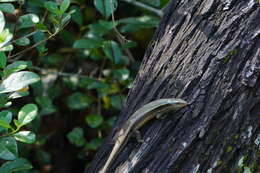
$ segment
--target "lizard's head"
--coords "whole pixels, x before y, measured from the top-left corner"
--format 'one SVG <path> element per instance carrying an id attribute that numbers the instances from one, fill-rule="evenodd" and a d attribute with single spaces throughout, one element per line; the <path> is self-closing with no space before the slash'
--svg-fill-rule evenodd
<path id="1" fill-rule="evenodd" d="M 188 103 L 184 100 L 177 98 L 172 99 L 174 98 L 169 98 L 171 99 L 166 99 L 168 104 L 172 105 L 176 108 L 174 109 L 179 109 L 184 107 L 188 105 Z"/>

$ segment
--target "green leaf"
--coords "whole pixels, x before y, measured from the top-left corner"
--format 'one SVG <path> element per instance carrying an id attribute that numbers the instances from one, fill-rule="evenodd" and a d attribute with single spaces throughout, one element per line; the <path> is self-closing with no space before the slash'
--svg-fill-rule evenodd
<path id="1" fill-rule="evenodd" d="M 15 91 L 22 89 L 27 86 L 31 84 L 39 81 L 40 79 L 40 77 L 36 74 L 32 72 L 22 71 L 20 72 L 14 73 L 9 76 L 5 79 L 3 81 L 0 85 L 0 93 L 14 92 Z"/>
<path id="2" fill-rule="evenodd" d="M 66 13 L 65 13 L 62 18 L 61 23 L 62 26 L 66 25 L 70 20 L 71 19 L 71 15 Z"/>
<path id="3" fill-rule="evenodd" d="M 94 4 L 96 9 L 107 19 L 111 15 L 112 11 L 115 11 L 117 7 L 117 0 L 94 0 Z M 109 3 L 112 1 L 112 4 Z"/>
<path id="4" fill-rule="evenodd" d="M 44 7 L 49 11 L 57 15 L 60 15 L 61 13 L 61 12 L 58 7 L 57 3 L 56 3 L 52 1 L 48 1 L 44 3 Z"/>
<path id="5" fill-rule="evenodd" d="M 97 150 L 101 145 L 103 141 L 103 139 L 99 138 L 94 138 L 96 139 L 92 139 L 90 142 L 86 143 L 86 148 L 88 148 L 90 150 Z"/>
<path id="6" fill-rule="evenodd" d="M 120 48 L 118 44 L 114 41 L 106 41 L 104 44 L 103 50 L 105 54 L 110 60 L 116 64 L 118 64 L 119 63 L 122 56 L 122 53 Z"/>
<path id="7" fill-rule="evenodd" d="M 0 11 L 2 11 L 8 13 L 14 13 L 15 8 L 14 7 L 11 3 L 1 3 L 0 6 Z"/>
<path id="8" fill-rule="evenodd" d="M 91 38 L 87 38 L 89 39 L 85 39 L 77 40 L 73 45 L 73 47 L 79 49 L 91 49 L 99 47 L 101 47 L 103 43 L 103 39 Z"/>
<path id="9" fill-rule="evenodd" d="M 12 112 L 11 112 L 7 110 L 4 110 L 0 112 L 0 120 L 4 121 L 9 124 L 10 122 L 11 124 L 12 116 Z"/>
<path id="10" fill-rule="evenodd" d="M 13 49 L 13 45 L 9 45 L 4 47 L 1 47 L 3 45 L 5 44 L 1 44 L 1 46 L 0 45 L 1 49 L 0 47 L 0 52 L 12 51 Z"/>
<path id="11" fill-rule="evenodd" d="M 21 46 L 25 46 L 30 44 L 30 40 L 27 38 L 21 38 L 19 39 L 18 39 L 14 42 L 18 45 Z"/>
<path id="12" fill-rule="evenodd" d="M 79 7 L 77 6 L 73 6 L 69 9 L 75 10 L 75 12 L 70 16 L 72 16 L 72 20 L 78 24 L 80 26 L 82 26 L 83 22 L 83 15 Z"/>
<path id="13" fill-rule="evenodd" d="M 36 105 L 34 104 L 26 104 L 26 105 L 22 107 L 18 114 L 18 121 L 17 119 L 19 126 L 20 127 L 29 123 L 33 120 L 34 120 L 37 115 L 38 109 Z"/>
<path id="14" fill-rule="evenodd" d="M 128 79 L 129 79 L 130 73 L 128 69 L 116 69 L 118 70 L 113 70 L 112 72 L 113 78 L 120 81 L 124 81 Z"/>
<path id="15" fill-rule="evenodd" d="M 2 11 L 0 11 L 0 33 L 4 30 L 5 24 L 5 20 L 4 15 Z"/>
<path id="16" fill-rule="evenodd" d="M 102 36 L 112 31 L 110 30 L 118 24 L 115 22 L 106 21 L 100 20 L 99 23 L 94 23 L 89 25 L 90 31 L 87 33 L 93 35 L 97 37 L 98 36 Z"/>
<path id="17" fill-rule="evenodd" d="M 114 116 L 110 118 L 106 121 L 109 126 L 112 127 L 113 127 L 113 126 L 115 123 L 117 119 L 117 118 L 118 117 Z"/>
<path id="18" fill-rule="evenodd" d="M 44 31 L 48 31 L 48 27 L 42 23 L 38 23 L 35 25 L 38 30 L 46 32 Z"/>
<path id="19" fill-rule="evenodd" d="M 83 88 L 86 88 L 91 84 L 95 82 L 96 82 L 96 80 L 92 78 L 86 77 L 82 78 L 79 82 L 79 86 Z"/>
<path id="20" fill-rule="evenodd" d="M 29 66 L 29 62 L 25 61 L 17 61 L 13 62 L 14 63 L 8 65 L 4 70 L 4 75 L 6 76 L 10 75 L 10 74 L 15 72 L 20 71 L 27 68 Z"/>
<path id="21" fill-rule="evenodd" d="M 40 115 L 44 115 L 51 114 L 57 111 L 53 104 L 51 99 L 48 97 L 36 97 L 36 101 L 40 106 L 41 108 Z"/>
<path id="22" fill-rule="evenodd" d="M 0 108 L 5 108 L 8 104 L 8 96 L 5 94 L 0 94 Z"/>
<path id="23" fill-rule="evenodd" d="M 35 44 L 36 44 L 41 41 L 46 39 L 45 33 L 41 31 L 37 32 L 37 33 L 33 35 L 33 40 Z M 44 42 L 42 43 L 36 47 L 37 50 L 41 53 L 42 53 L 48 50 L 47 49 L 46 47 L 45 49 L 46 42 Z"/>
<path id="24" fill-rule="evenodd" d="M 15 92 L 9 95 L 8 98 L 9 99 L 14 99 L 22 97 L 29 95 L 29 92 L 27 91 L 21 91 L 23 92 L 18 91 L 20 92 Z"/>
<path id="25" fill-rule="evenodd" d="M 83 146 L 85 143 L 84 133 L 82 128 L 76 127 L 72 130 L 72 131 L 67 134 L 67 137 L 70 143 L 75 145 L 79 147 Z"/>
<path id="26" fill-rule="evenodd" d="M 33 168 L 30 162 L 23 158 L 18 158 L 18 159 L 11 161 L 5 162 L 0 168 L 0 173 L 10 173 L 19 171 L 28 170 L 32 168 Z"/>
<path id="27" fill-rule="evenodd" d="M 70 0 L 63 0 L 60 5 L 60 9 L 61 13 L 64 13 L 68 8 L 70 4 Z"/>
<path id="28" fill-rule="evenodd" d="M 144 2 L 153 6 L 158 7 L 160 6 L 161 2 L 161 0 L 141 0 Z"/>
<path id="29" fill-rule="evenodd" d="M 92 103 L 92 99 L 88 96 L 79 92 L 77 92 L 75 93 L 70 96 L 69 97 L 67 101 L 68 108 L 69 106 L 72 109 L 82 109 L 87 107 Z"/>
<path id="30" fill-rule="evenodd" d="M 103 97 L 103 96 L 107 95 L 108 91 L 109 91 L 110 87 L 107 83 L 99 81 L 97 81 L 90 83 L 87 87 L 87 89 L 96 89 L 98 93 L 99 98 Z"/>
<path id="31" fill-rule="evenodd" d="M 89 126 L 93 128 L 97 128 L 99 126 L 103 123 L 103 117 L 101 115 L 95 114 L 90 114 L 92 115 L 88 115 L 86 118 L 86 121 Z"/>
<path id="32" fill-rule="evenodd" d="M 11 40 L 13 37 L 13 35 L 14 34 L 10 33 L 9 29 L 4 29 L 0 34 L 0 46 L 1 50 L 0 51 L 7 51 L 11 49 L 12 49 L 12 45 L 8 45 L 8 44 Z M 6 46 L 7 45 L 9 46 Z"/>
<path id="33" fill-rule="evenodd" d="M 19 29 L 32 27 L 36 25 L 40 21 L 38 16 L 35 14 L 27 14 L 22 16 L 21 16 L 18 21 L 20 24 L 18 28 Z"/>
<path id="34" fill-rule="evenodd" d="M 6 129 L 11 129 L 11 126 L 9 125 L 10 124 L 0 119 L 0 126 Z"/>
<path id="35" fill-rule="evenodd" d="M 6 56 L 4 52 L 0 52 L 0 68 L 3 68 L 1 69 L 5 68 L 7 60 Z"/>
<path id="36" fill-rule="evenodd" d="M 122 105 L 124 97 L 121 95 L 114 95 L 116 96 L 112 96 L 110 97 L 111 101 L 111 105 L 115 108 L 119 110 L 123 109 L 122 108 Z"/>
<path id="37" fill-rule="evenodd" d="M 122 32 L 135 32 L 141 29 L 146 28 L 152 28 L 157 27 L 159 23 L 159 19 L 155 17 L 147 16 L 140 16 L 142 17 L 132 18 L 134 17 L 122 19 L 121 18 L 118 22 L 125 25 L 120 28 L 121 33 Z"/>
<path id="38" fill-rule="evenodd" d="M 18 156 L 18 151 L 17 144 L 14 138 L 10 137 L 3 137 L 5 138 L 0 138 L 0 158 L 1 158 L 5 160 L 15 160 Z"/>
<path id="39" fill-rule="evenodd" d="M 35 142 L 36 136 L 33 132 L 29 131 L 21 131 L 12 135 L 16 140 L 21 142 L 30 144 Z"/>

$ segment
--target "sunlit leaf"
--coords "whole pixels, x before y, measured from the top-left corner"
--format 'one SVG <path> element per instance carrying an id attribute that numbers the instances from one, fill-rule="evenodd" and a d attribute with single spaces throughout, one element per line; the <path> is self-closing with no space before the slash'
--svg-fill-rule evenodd
<path id="1" fill-rule="evenodd" d="M 28 143 L 30 144 L 35 142 L 36 136 L 33 132 L 29 131 L 21 131 L 19 132 L 18 132 L 12 135 L 16 140 L 24 143 Z"/>
<path id="2" fill-rule="evenodd" d="M 34 104 L 26 104 L 26 105 L 22 107 L 18 114 L 18 121 L 17 119 L 19 126 L 20 127 L 27 124 L 33 120 L 34 120 L 37 115 L 38 109 L 36 105 Z"/>
<path id="3" fill-rule="evenodd" d="M 18 28 L 20 29 L 25 28 L 32 27 L 36 25 L 40 20 L 38 16 L 35 14 L 27 14 L 22 16 L 21 16 L 18 21 L 19 21 L 20 24 Z"/>
<path id="4" fill-rule="evenodd" d="M 14 73 L 9 76 L 5 79 L 3 81 L 0 85 L 0 93 L 2 93 L 13 92 L 21 89 L 31 84 L 39 81 L 40 79 L 38 75 L 32 72 L 22 71 L 20 72 Z"/>

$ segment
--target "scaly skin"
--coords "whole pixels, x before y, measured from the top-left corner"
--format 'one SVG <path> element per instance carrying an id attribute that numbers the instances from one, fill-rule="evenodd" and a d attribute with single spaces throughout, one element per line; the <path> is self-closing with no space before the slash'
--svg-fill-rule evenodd
<path id="1" fill-rule="evenodd" d="M 132 133 L 132 132 L 137 130 L 145 124 L 145 123 L 154 118 L 159 114 L 161 115 L 162 114 L 171 111 L 178 110 L 188 105 L 189 104 L 185 101 L 181 99 L 174 98 L 170 98 L 168 99 L 159 99 L 151 102 L 145 105 L 139 109 L 133 114 L 130 117 L 126 122 L 125 124 L 119 131 L 115 136 L 116 141 L 112 150 L 104 166 L 99 172 L 100 173 L 106 173 L 111 164 L 117 155 L 123 147 L 123 146 L 128 140 L 128 139 Z"/>

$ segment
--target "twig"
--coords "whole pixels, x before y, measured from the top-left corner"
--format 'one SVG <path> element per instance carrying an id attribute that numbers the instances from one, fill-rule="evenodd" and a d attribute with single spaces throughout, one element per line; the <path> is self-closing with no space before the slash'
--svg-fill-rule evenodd
<path id="1" fill-rule="evenodd" d="M 30 67 L 33 69 L 39 71 L 44 74 L 54 74 L 59 76 L 70 77 L 75 77 L 84 78 L 88 77 L 89 79 L 89 76 L 83 75 L 72 73 L 60 72 L 56 72 L 50 71 L 46 69 L 38 68 L 40 67 L 32 66 L 34 67 Z M 98 80 L 92 77 L 90 77 L 96 80 Z"/>
<path id="2" fill-rule="evenodd" d="M 163 17 L 163 11 L 161 10 L 159 10 L 155 8 L 145 4 L 137 1 L 135 0 L 120 0 L 128 3 L 129 3 L 142 8 L 147 10 L 153 13 L 154 13 L 160 17 Z"/>
<path id="3" fill-rule="evenodd" d="M 55 33 L 51 35 L 47 38 L 39 42 L 38 42 L 32 46 L 25 49 L 13 55 L 8 57 L 8 58 L 12 58 L 24 53 L 25 52 L 34 48 L 45 42 L 56 35 L 58 33 Z"/>
<path id="4" fill-rule="evenodd" d="M 135 62 L 135 60 L 132 54 L 128 48 L 125 48 L 124 50 L 127 55 L 128 56 L 130 61 Z M 124 44 L 118 35 L 117 37 L 116 35 L 117 40 L 120 42 L 121 46 Z"/>
<path id="5" fill-rule="evenodd" d="M 121 42 L 130 42 L 130 40 L 126 39 L 125 36 L 124 36 L 117 30 L 116 25 L 114 25 L 113 29 L 120 38 L 121 40 Z M 113 6 L 113 0 L 110 0 L 110 7 L 112 20 L 114 24 L 115 24 L 115 18 L 113 9 L 112 4 Z"/>
<path id="6" fill-rule="evenodd" d="M 121 46 L 126 42 L 130 42 L 130 40 L 127 40 L 117 29 L 115 25 L 114 25 L 113 29 L 116 33 L 117 34 L 116 37 L 120 43 L 121 45 Z M 113 3 L 113 0 L 110 0 L 110 5 L 111 15 L 113 23 L 115 23 L 115 19 L 114 12 L 112 7 Z M 128 56 L 130 61 L 135 62 L 135 60 L 130 51 L 128 50 L 130 49 L 125 49 L 125 51 Z"/>

